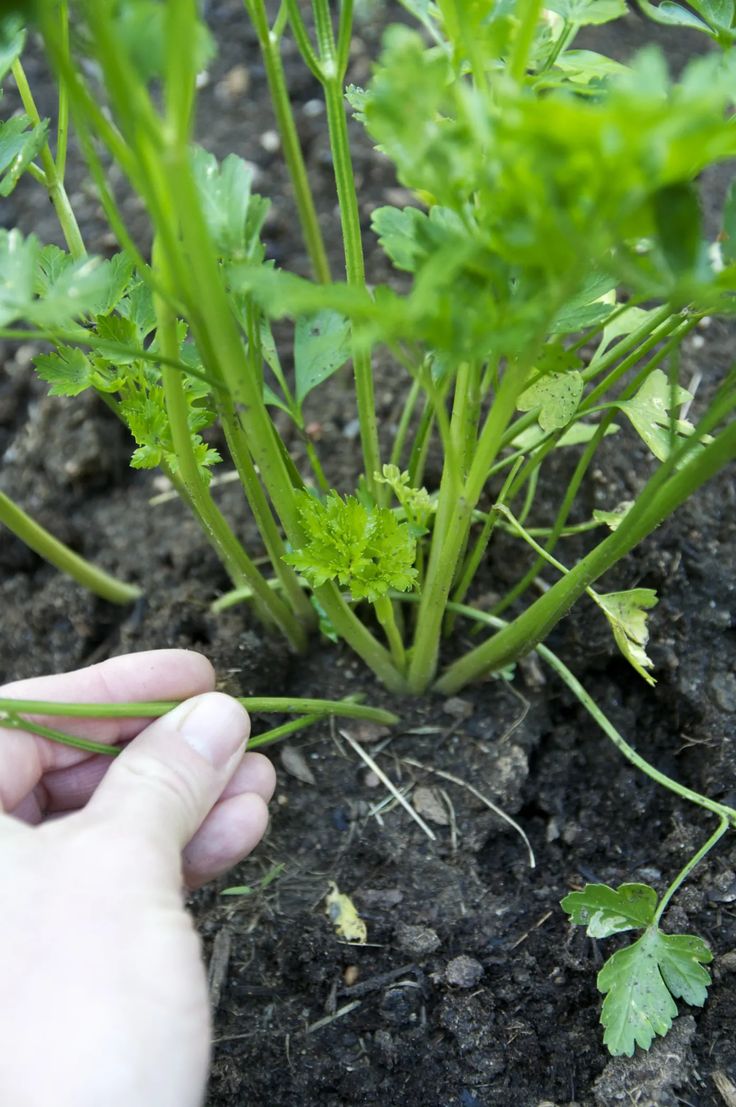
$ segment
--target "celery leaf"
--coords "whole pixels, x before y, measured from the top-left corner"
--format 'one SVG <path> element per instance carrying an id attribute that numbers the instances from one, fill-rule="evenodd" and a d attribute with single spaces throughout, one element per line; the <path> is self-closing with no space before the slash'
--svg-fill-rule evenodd
<path id="1" fill-rule="evenodd" d="M 570 916 L 571 922 L 586 926 L 587 936 L 594 938 L 604 938 L 619 932 L 646 927 L 652 922 L 657 904 L 657 893 L 646 884 L 628 883 L 619 886 L 616 890 L 604 884 L 587 884 L 582 891 L 570 893 L 561 902 L 561 906 Z"/>
<path id="2" fill-rule="evenodd" d="M 701 1006 L 705 1001 L 711 974 L 702 966 L 712 960 L 712 954 L 703 941 L 696 936 L 663 934 L 656 926 L 650 926 L 638 940 L 628 947 L 613 954 L 598 975 L 597 982 L 599 991 L 606 995 L 601 1014 L 601 1022 L 605 1028 L 604 1043 L 613 1055 L 633 1056 L 636 1044 L 647 1050 L 657 1035 L 665 1035 L 679 1011 L 673 997 L 680 997 L 690 1004 Z"/>

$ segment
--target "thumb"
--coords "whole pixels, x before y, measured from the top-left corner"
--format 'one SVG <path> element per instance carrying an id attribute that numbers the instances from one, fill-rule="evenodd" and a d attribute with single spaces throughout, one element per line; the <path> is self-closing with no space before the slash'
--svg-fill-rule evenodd
<path id="1" fill-rule="evenodd" d="M 247 712 L 233 697 L 213 692 L 191 698 L 151 724 L 134 739 L 111 765 L 87 806 L 87 814 L 114 820 L 156 842 L 175 847 L 178 854 L 193 836 L 217 801 L 241 760 L 250 731 L 250 721 Z"/>

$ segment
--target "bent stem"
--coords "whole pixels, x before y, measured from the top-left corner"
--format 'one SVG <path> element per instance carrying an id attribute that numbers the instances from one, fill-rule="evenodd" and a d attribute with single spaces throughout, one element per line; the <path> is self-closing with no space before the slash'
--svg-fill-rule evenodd
<path id="1" fill-rule="evenodd" d="M 243 0 L 258 37 L 272 103 L 282 143 L 284 157 L 291 180 L 303 236 L 315 278 L 319 282 L 326 283 L 331 280 L 330 268 L 299 139 L 287 87 L 280 50 L 280 34 L 268 24 L 264 0 Z"/>
<path id="2" fill-rule="evenodd" d="M 627 760 L 653 780 L 682 798 L 715 814 L 736 829 L 736 810 L 709 798 L 685 786 L 658 770 L 641 756 L 623 737 L 566 665 L 546 646 L 537 643 L 534 651 L 555 671 L 602 730 Z M 447 606 L 450 611 L 500 630 L 510 626 L 504 620 L 466 605 L 450 601 Z M 418 602 L 418 597 L 410 593 L 392 593 L 392 598 L 408 602 Z"/>
<path id="3" fill-rule="evenodd" d="M 156 718 L 166 714 L 180 704 L 181 700 L 157 701 L 137 701 L 114 703 L 90 703 L 43 701 L 1 697 L 0 702 L 0 712 L 12 715 L 36 715 L 81 718 Z M 399 717 L 392 712 L 359 703 L 355 697 L 338 700 L 280 697 L 237 697 L 242 706 L 252 713 L 312 714 L 319 717 L 330 716 L 363 719 L 391 726 L 399 721 Z"/>
<path id="4" fill-rule="evenodd" d="M 139 587 L 123 582 L 87 561 L 52 535 L 28 515 L 5 494 L 0 491 L 0 521 L 26 545 L 48 562 L 94 594 L 114 604 L 129 604 L 143 595 Z"/>
<path id="5" fill-rule="evenodd" d="M 658 925 L 660 920 L 673 896 L 694 869 L 730 828 L 732 824 L 726 817 L 722 817 L 718 827 L 704 844 L 679 872 L 667 889 L 660 901 L 652 921 L 654 925 Z"/>

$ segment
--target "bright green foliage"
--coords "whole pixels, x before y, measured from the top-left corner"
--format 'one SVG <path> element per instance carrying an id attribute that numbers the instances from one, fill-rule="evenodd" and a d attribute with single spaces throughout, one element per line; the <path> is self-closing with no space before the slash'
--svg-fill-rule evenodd
<path id="1" fill-rule="evenodd" d="M 631 883 L 621 885 L 615 890 L 604 884 L 587 884 L 582 891 L 568 894 L 561 902 L 561 906 L 570 916 L 571 923 L 585 926 L 589 937 L 600 939 L 622 931 L 647 927 L 653 920 L 657 905 L 656 891 L 647 885 Z"/>
<path id="2" fill-rule="evenodd" d="M 413 537 L 419 537 L 428 531 L 428 524 L 435 507 L 429 494 L 425 488 L 416 488 L 411 485 L 411 479 L 408 471 L 402 471 L 395 465 L 385 464 L 380 474 L 374 474 L 378 482 L 389 486 L 403 510 Z"/>
<path id="3" fill-rule="evenodd" d="M 673 0 L 664 0 L 656 5 L 646 0 L 638 0 L 639 6 L 653 20 L 664 25 L 680 27 L 701 31 L 725 46 L 729 46 L 736 38 L 736 32 L 733 28 L 734 12 L 732 0 L 690 0 L 694 12 Z"/>
<path id="4" fill-rule="evenodd" d="M 75 397 L 93 384 L 93 370 L 90 361 L 80 349 L 61 346 L 54 353 L 37 356 L 34 363 L 36 371 L 41 378 L 51 385 L 50 395 Z"/>
<path id="5" fill-rule="evenodd" d="M 336 581 L 349 590 L 354 599 L 366 599 L 372 602 L 387 594 L 388 590 L 407 591 L 415 585 L 417 574 L 414 567 L 415 542 L 406 524 L 399 521 L 390 510 L 378 507 L 366 508 L 356 497 L 341 498 L 337 492 L 331 492 L 323 503 L 307 493 L 302 493 L 299 498 L 300 522 L 307 538 L 301 548 L 286 556 L 285 560 L 305 576 L 313 587 L 318 588 L 328 581 Z"/>
<path id="6" fill-rule="evenodd" d="M 651 925 L 636 942 L 612 955 L 598 975 L 597 988 L 606 995 L 601 1014 L 601 1023 L 605 1028 L 604 1043 L 613 1055 L 632 1056 L 636 1045 L 648 1050 L 656 1035 L 666 1035 L 679 1011 L 673 997 L 684 999 L 690 1005 L 702 1006 L 707 996 L 707 988 L 711 981 L 710 975 L 703 965 L 712 961 L 712 953 L 700 938 L 690 935 L 668 935 Z"/>
<path id="7" fill-rule="evenodd" d="M 215 156 L 196 146 L 192 152 L 192 165 L 205 219 L 218 255 L 230 262 L 253 261 L 260 262 L 264 256 L 260 238 L 262 226 L 268 212 L 269 202 L 251 191 L 252 170 L 242 159 L 233 154 L 229 155 L 219 165 Z"/>
<path id="8" fill-rule="evenodd" d="M 166 0 L 116 0 L 115 38 L 129 57 L 141 79 L 147 82 L 163 73 L 166 54 Z M 203 69 L 215 53 L 214 43 L 206 26 L 198 20 L 194 40 L 188 47 L 194 50 L 197 69 Z"/>
<path id="9" fill-rule="evenodd" d="M 299 318 L 296 323 L 294 343 L 294 362 L 296 385 L 296 399 L 299 406 L 310 392 L 345 364 L 351 355 L 350 322 L 337 312 L 327 309 L 311 316 Z"/>
<path id="10" fill-rule="evenodd" d="M 616 402 L 616 406 L 625 413 L 643 440 L 655 456 L 662 461 L 669 457 L 673 444 L 677 444 L 678 437 L 692 435 L 694 428 L 691 423 L 677 418 L 672 409 L 693 398 L 689 392 L 678 385 L 672 386 L 665 373 L 658 369 L 650 374 L 635 396 L 628 400 Z"/>
<path id="11" fill-rule="evenodd" d="M 537 417 L 540 428 L 545 432 L 560 430 L 568 425 L 576 412 L 584 389 L 584 380 L 579 370 L 583 363 L 575 351 L 566 349 L 560 340 L 552 340 L 545 345 L 536 357 L 529 384 L 517 399 L 517 408 L 522 411 L 538 411 Z"/>
<path id="12" fill-rule="evenodd" d="M 42 247 L 33 234 L 25 238 L 16 230 L 8 231 L 0 229 L 0 327 L 23 321 L 50 328 L 61 328 L 105 309 L 119 298 L 132 268 L 126 260 L 103 261 L 96 258 L 86 258 L 76 262 L 68 254 L 54 246 Z"/>
<path id="13" fill-rule="evenodd" d="M 570 23 L 579 26 L 602 24 L 615 20 L 627 14 L 626 0 L 546 0 L 546 7 L 557 13 Z"/>
<path id="14" fill-rule="evenodd" d="M 647 1050 L 656 1035 L 665 1035 L 679 1012 L 673 998 L 681 998 L 691 1005 L 700 1006 L 705 1002 L 710 975 L 703 965 L 712 961 L 712 955 L 706 944 L 697 936 L 664 934 L 656 924 L 657 894 L 652 888 L 641 884 L 622 884 L 615 890 L 608 886 L 587 884 L 582 891 L 569 894 L 560 903 L 573 923 L 585 926 L 589 937 L 602 938 L 631 929 L 643 929 L 644 933 L 637 941 L 613 954 L 598 975 L 598 990 L 606 996 L 601 1013 L 601 1022 L 605 1028 L 604 1042 L 613 1055 L 633 1055 L 636 1044 Z"/>
<path id="15" fill-rule="evenodd" d="M 23 114 L 14 117 L 5 122 L 0 123 L 0 196 L 7 197 L 14 189 L 23 173 L 36 157 L 46 140 L 48 128 L 48 119 L 34 126 L 28 116 Z"/>
<path id="16" fill-rule="evenodd" d="M 633 505 L 633 501 L 626 501 L 620 503 L 611 511 L 601 510 L 597 509 L 593 511 L 593 518 L 598 522 L 609 527 L 610 530 L 615 531 Z"/>
<path id="17" fill-rule="evenodd" d="M 21 16 L 17 14 L 1 14 L 0 19 L 0 81 L 4 78 L 15 60 L 21 53 L 25 44 L 26 34 L 24 22 Z"/>
<path id="18" fill-rule="evenodd" d="M 641 676 L 651 685 L 657 683 L 647 670 L 654 666 L 646 651 L 649 635 L 647 623 L 647 612 L 658 603 L 655 590 L 647 588 L 636 588 L 630 590 L 606 594 L 595 593 L 595 601 L 604 612 L 611 626 L 615 640 L 622 653 Z"/>

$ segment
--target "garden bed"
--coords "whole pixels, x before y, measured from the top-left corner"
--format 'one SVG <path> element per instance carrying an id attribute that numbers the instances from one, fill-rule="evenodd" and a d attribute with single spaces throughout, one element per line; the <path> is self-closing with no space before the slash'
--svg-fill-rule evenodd
<path id="1" fill-rule="evenodd" d="M 208 606 L 229 584 L 196 525 L 175 498 L 149 506 L 162 489 L 155 477 L 127 469 L 130 448 L 122 430 L 96 400 L 51 400 L 30 374 L 30 349 L 9 350 L 0 375 L 0 484 L 64 541 L 127 580 L 145 582 L 147 597 L 123 612 L 81 592 L 4 532 L 0 545 L 0 680 L 68 669 L 121 652 L 166 646 L 197 648 L 210 657 L 227 692 L 337 697 L 360 691 L 402 715 L 379 763 L 398 785 L 412 789 L 434 835 L 433 841 L 397 806 L 373 813 L 386 794 L 340 734 L 341 724 L 316 726 L 295 743 L 314 782 L 301 781 L 281 766 L 268 839 L 236 872 L 200 893 L 193 903 L 211 967 L 216 1041 L 208 1107 L 253 1103 L 282 1107 L 342 1107 L 402 1103 L 407 1107 L 680 1104 L 714 1107 L 736 1103 L 736 846 L 728 839 L 681 891 L 665 918 L 665 929 L 698 933 L 714 948 L 714 984 L 703 1012 L 684 1007 L 669 1036 L 632 1060 L 610 1058 L 601 1044 L 595 974 L 608 952 L 568 924 L 558 900 L 587 881 L 641 880 L 662 890 L 706 835 L 710 821 L 629 767 L 552 673 L 533 659 L 518 667 L 514 681 L 494 680 L 471 687 L 454 699 L 391 700 L 351 654 L 316 641 L 305 660 L 264 637 L 245 606 L 215 617 Z M 650 690 L 618 654 L 602 617 L 584 599 L 549 641 L 630 741 L 657 767 L 715 798 L 736 802 L 736 520 L 733 472 L 725 472 L 611 574 L 610 587 L 652 586 L 661 599 L 650 620 L 657 686 Z M 270 256 L 306 272 L 280 160 L 256 46 L 238 2 L 210 3 L 210 17 L 221 47 L 203 102 L 199 133 L 218 155 L 233 148 L 260 168 L 255 187 L 275 200 L 265 237 Z M 334 377 L 310 413 L 329 475 L 341 491 L 352 490 L 360 464 L 350 392 Z M 315 84 L 292 54 L 286 63 L 326 232 L 334 221 L 334 203 Z M 641 486 L 645 461 L 633 438 L 606 443 L 582 496 L 580 512 L 613 505 Z M 732 356 L 732 336 L 715 322 L 687 341 L 683 377 L 702 371 L 701 389 Z M 356 134 L 363 219 L 380 203 L 401 201 L 388 167 Z M 51 242 L 58 235 L 46 197 L 26 186 L 5 203 L 6 220 Z M 368 945 L 348 945 L 337 936 L 323 906 L 330 880 L 352 896 L 368 928 Z M 521 553 L 510 538 L 498 544 L 479 581 L 480 591 L 499 592 Z M 365 81 L 379 32 L 369 24 L 359 28 L 351 78 Z M 381 422 L 397 420 L 400 395 L 388 365 L 376 387 Z M 251 528 L 235 484 L 221 484 L 217 502 L 248 538 Z M 644 41 L 645 26 L 633 16 L 608 34 L 623 54 Z M 515 818 L 528 834 L 537 857 L 533 871 L 521 838 L 483 804 L 478 791 Z M 278 863 L 286 867 L 264 891 L 241 899 L 220 896 L 228 884 L 255 884 Z M 92 252 L 105 252 L 91 197 L 78 204 Z M 371 277 L 386 279 L 385 260 L 368 245 Z M 706 196 L 721 198 L 727 170 L 708 181 Z M 364 742 L 358 724 L 341 728 Z"/>

